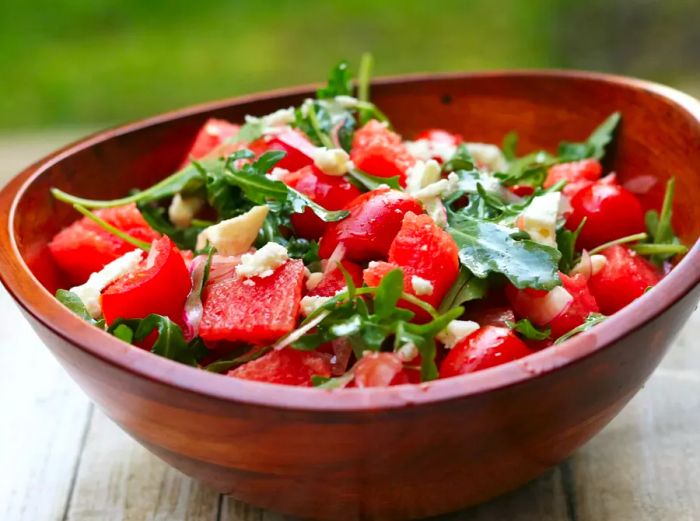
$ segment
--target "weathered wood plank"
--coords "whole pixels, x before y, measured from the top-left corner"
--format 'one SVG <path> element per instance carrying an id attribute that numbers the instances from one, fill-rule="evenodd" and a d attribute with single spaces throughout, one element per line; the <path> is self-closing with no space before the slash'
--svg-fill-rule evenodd
<path id="1" fill-rule="evenodd" d="M 229 496 L 224 496 L 222 499 L 219 521 L 292 521 L 294 518 L 289 517 L 279 514 L 257 508 L 238 501 Z"/>
<path id="2" fill-rule="evenodd" d="M 0 394 L 4 418 L 0 423 L 0 518 L 4 521 L 57 521 L 63 518 L 77 461 L 81 448 L 90 406 L 89 401 L 48 352 L 17 309 L 4 289 L 0 287 L 0 365 L 2 372 L 0 379 Z"/>
<path id="3" fill-rule="evenodd" d="M 67 516 L 67 521 L 172 521 L 177 520 L 200 521 L 216 521 L 218 512 L 219 495 L 188 478 L 155 457 L 130 438 L 100 412 L 96 410 L 90 424 Z"/>
<path id="4" fill-rule="evenodd" d="M 696 337 L 700 329 L 700 313 L 696 312 L 672 351 L 644 388 L 633 400 L 623 413 L 572 459 L 572 472 L 575 488 L 576 518 L 581 521 L 620 520 L 648 521 L 666 519 L 677 521 L 688 521 L 700 519 L 700 411 L 700 344 Z"/>

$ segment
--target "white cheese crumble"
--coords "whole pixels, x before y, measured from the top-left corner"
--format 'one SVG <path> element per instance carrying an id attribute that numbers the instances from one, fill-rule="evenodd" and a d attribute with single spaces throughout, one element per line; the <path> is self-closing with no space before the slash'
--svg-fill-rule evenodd
<path id="1" fill-rule="evenodd" d="M 427 140 L 429 139 L 421 139 L 414 141 L 409 141 L 405 142 L 406 150 L 415 158 L 419 160 L 426 161 L 434 158 L 438 158 L 442 161 L 445 162 L 451 159 L 454 155 L 456 153 L 457 147 L 449 143 Z"/>
<path id="2" fill-rule="evenodd" d="M 332 297 L 324 296 L 309 296 L 307 295 L 302 298 L 300 302 L 300 308 L 302 315 L 306 317 L 315 311 L 327 302 Z"/>
<path id="3" fill-rule="evenodd" d="M 435 336 L 447 349 L 451 349 L 468 336 L 480 328 L 479 324 L 473 321 L 457 320 L 453 320 L 446 326 L 447 327 Z"/>
<path id="4" fill-rule="evenodd" d="M 409 342 L 402 345 L 396 352 L 397 356 L 401 359 L 402 362 L 410 362 L 417 358 L 419 354 L 418 350 L 414 343 Z"/>
<path id="5" fill-rule="evenodd" d="M 493 144 L 479 143 L 466 143 L 467 149 L 473 158 L 479 168 L 488 172 L 502 172 L 506 171 L 508 167 L 508 163 L 500 148 Z"/>
<path id="6" fill-rule="evenodd" d="M 359 104 L 359 100 L 355 97 L 344 95 L 335 96 L 335 102 L 343 108 L 348 109 L 356 108 Z"/>
<path id="7" fill-rule="evenodd" d="M 434 160 L 430 159 L 425 161 L 420 160 L 406 170 L 406 192 L 412 195 L 424 188 L 440 180 L 441 174 L 441 166 Z"/>
<path id="8" fill-rule="evenodd" d="M 127 253 L 111 262 L 98 272 L 92 273 L 86 282 L 79 286 L 74 287 L 69 290 L 78 296 L 85 306 L 89 314 L 94 318 L 98 318 L 102 315 L 101 300 L 101 291 L 107 286 L 122 276 L 135 270 L 141 261 L 143 254 L 142 250 L 137 249 Z"/>
<path id="9" fill-rule="evenodd" d="M 309 292 L 316 288 L 323 278 L 324 274 L 321 272 L 310 273 L 306 281 L 306 288 Z"/>
<path id="10" fill-rule="evenodd" d="M 238 276 L 247 278 L 254 277 L 259 277 L 264 278 L 272 275 L 276 269 L 286 263 L 289 258 L 288 253 L 285 247 L 275 242 L 270 242 L 252 254 L 246 254 L 242 255 L 240 264 L 234 268 Z"/>
<path id="11" fill-rule="evenodd" d="M 220 255 L 229 256 L 239 255 L 249 250 L 255 241 L 269 211 L 267 205 L 260 205 L 253 208 L 244 214 L 227 220 L 222 221 L 205 229 L 198 235 L 196 247 L 201 250 L 206 246 L 207 242 L 213 246 Z"/>
<path id="12" fill-rule="evenodd" d="M 261 117 L 246 115 L 245 118 L 246 123 L 261 123 L 263 128 L 263 133 L 265 133 L 269 130 L 289 125 L 295 121 L 295 111 L 293 106 L 285 109 L 281 109 Z"/>
<path id="13" fill-rule="evenodd" d="M 313 153 L 312 157 L 314 161 L 314 165 L 324 173 L 331 176 L 341 176 L 347 173 L 352 165 L 349 154 L 345 150 L 338 148 L 329 149 L 325 147 L 316 147 Z"/>
<path id="14" fill-rule="evenodd" d="M 434 290 L 433 284 L 429 281 L 421 277 L 413 275 L 411 279 L 411 285 L 414 292 L 416 296 L 428 295 L 432 295 Z"/>
<path id="15" fill-rule="evenodd" d="M 551 192 L 540 196 L 535 197 L 530 204 L 520 215 L 517 220 L 518 227 L 529 234 L 534 241 L 547 246 L 556 247 L 556 226 L 561 200 L 561 192 Z"/>
<path id="16" fill-rule="evenodd" d="M 289 173 L 289 170 L 283 168 L 275 167 L 265 176 L 272 180 L 279 181 L 287 174 Z"/>
<path id="17" fill-rule="evenodd" d="M 197 213 L 202 207 L 204 203 L 203 199 L 199 197 L 182 197 L 180 193 L 174 194 L 174 196 L 168 209 L 168 214 L 170 221 L 174 224 L 176 228 L 182 229 L 187 228 L 190 226 L 193 219 Z"/>

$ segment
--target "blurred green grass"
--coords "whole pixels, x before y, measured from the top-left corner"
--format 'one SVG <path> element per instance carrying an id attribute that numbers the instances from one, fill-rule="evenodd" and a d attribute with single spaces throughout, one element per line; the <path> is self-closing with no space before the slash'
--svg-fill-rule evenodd
<path id="1" fill-rule="evenodd" d="M 572 0 L 473 0 L 385 1 L 360 0 L 351 2 L 310 0 L 238 2 L 139 0 L 38 0 L 5 3 L 0 21 L 0 130 L 75 125 L 98 125 L 128 120 L 193 103 L 274 87 L 323 80 L 329 67 L 340 58 L 355 60 L 367 49 L 375 54 L 377 74 L 515 67 L 571 67 L 614 71 L 655 79 L 700 92 L 700 3 L 696 0 L 594 0 L 587 2 Z"/>

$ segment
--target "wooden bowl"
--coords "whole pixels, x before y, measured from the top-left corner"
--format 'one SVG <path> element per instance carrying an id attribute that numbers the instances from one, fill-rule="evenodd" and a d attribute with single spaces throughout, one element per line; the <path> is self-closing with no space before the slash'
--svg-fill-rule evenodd
<path id="1" fill-rule="evenodd" d="M 324 519 L 406 519 L 452 511 L 480 502 L 520 485 L 559 462 L 605 426 L 644 384 L 700 298 L 700 246 L 696 245 L 658 287 L 588 333 L 524 359 L 469 375 L 425 384 L 378 389 L 353 389 L 333 392 L 256 383 L 199 371 L 130 346 L 79 320 L 51 297 L 60 281 L 48 258 L 45 245 L 55 232 L 77 217 L 70 207 L 52 199 L 48 188 L 55 186 L 82 196 L 112 198 L 135 186 L 143 187 L 176 169 L 202 121 L 211 116 L 240 121 L 245 114 L 261 114 L 299 102 L 313 91 L 306 87 L 223 101 L 178 111 L 94 135 L 49 156 L 22 172 L 0 193 L 0 266 L 4 283 L 44 342 L 76 381 L 115 422 L 161 458 L 187 474 L 247 502 L 284 513 Z M 621 110 L 625 120 L 610 164 L 623 180 L 647 174 L 660 181 L 644 202 L 657 204 L 663 180 L 674 174 L 677 180 L 674 225 L 687 245 L 696 242 L 700 229 L 700 103 L 679 92 L 647 82 L 598 74 L 563 72 L 495 72 L 491 73 L 419 76 L 380 80 L 373 87 L 373 98 L 408 137 L 424 127 L 447 127 L 471 141 L 498 142 L 511 128 L 520 131 L 522 148 L 554 147 L 560 139 L 580 140 L 612 111 Z"/>

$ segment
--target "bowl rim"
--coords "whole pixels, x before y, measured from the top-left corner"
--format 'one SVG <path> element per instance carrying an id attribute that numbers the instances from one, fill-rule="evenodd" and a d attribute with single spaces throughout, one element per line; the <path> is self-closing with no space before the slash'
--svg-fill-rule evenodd
<path id="1" fill-rule="evenodd" d="M 180 364 L 127 344 L 85 322 L 62 305 L 39 283 L 22 258 L 13 232 L 18 203 L 34 181 L 51 166 L 72 155 L 106 140 L 147 127 L 227 107 L 297 95 L 312 94 L 318 83 L 263 92 L 194 105 L 100 131 L 67 145 L 32 164 L 10 180 L 0 193 L 0 280 L 18 305 L 39 323 L 74 347 L 119 369 L 166 386 L 228 402 L 289 410 L 362 412 L 403 408 L 465 398 L 518 384 L 525 380 L 539 378 L 592 355 L 635 331 L 679 301 L 700 283 L 700 240 L 696 242 L 674 269 L 653 289 L 653 296 L 645 295 L 595 327 L 557 346 L 552 346 L 521 359 L 470 374 L 424 383 L 381 388 L 330 390 L 276 385 L 233 378 Z M 700 125 L 700 102 L 676 89 L 644 80 L 603 73 L 551 69 L 547 70 L 505 70 L 402 75 L 378 78 L 372 81 L 373 86 L 413 83 L 430 83 L 443 80 L 462 81 L 498 78 L 585 80 L 634 88 L 664 99 L 688 114 Z"/>

